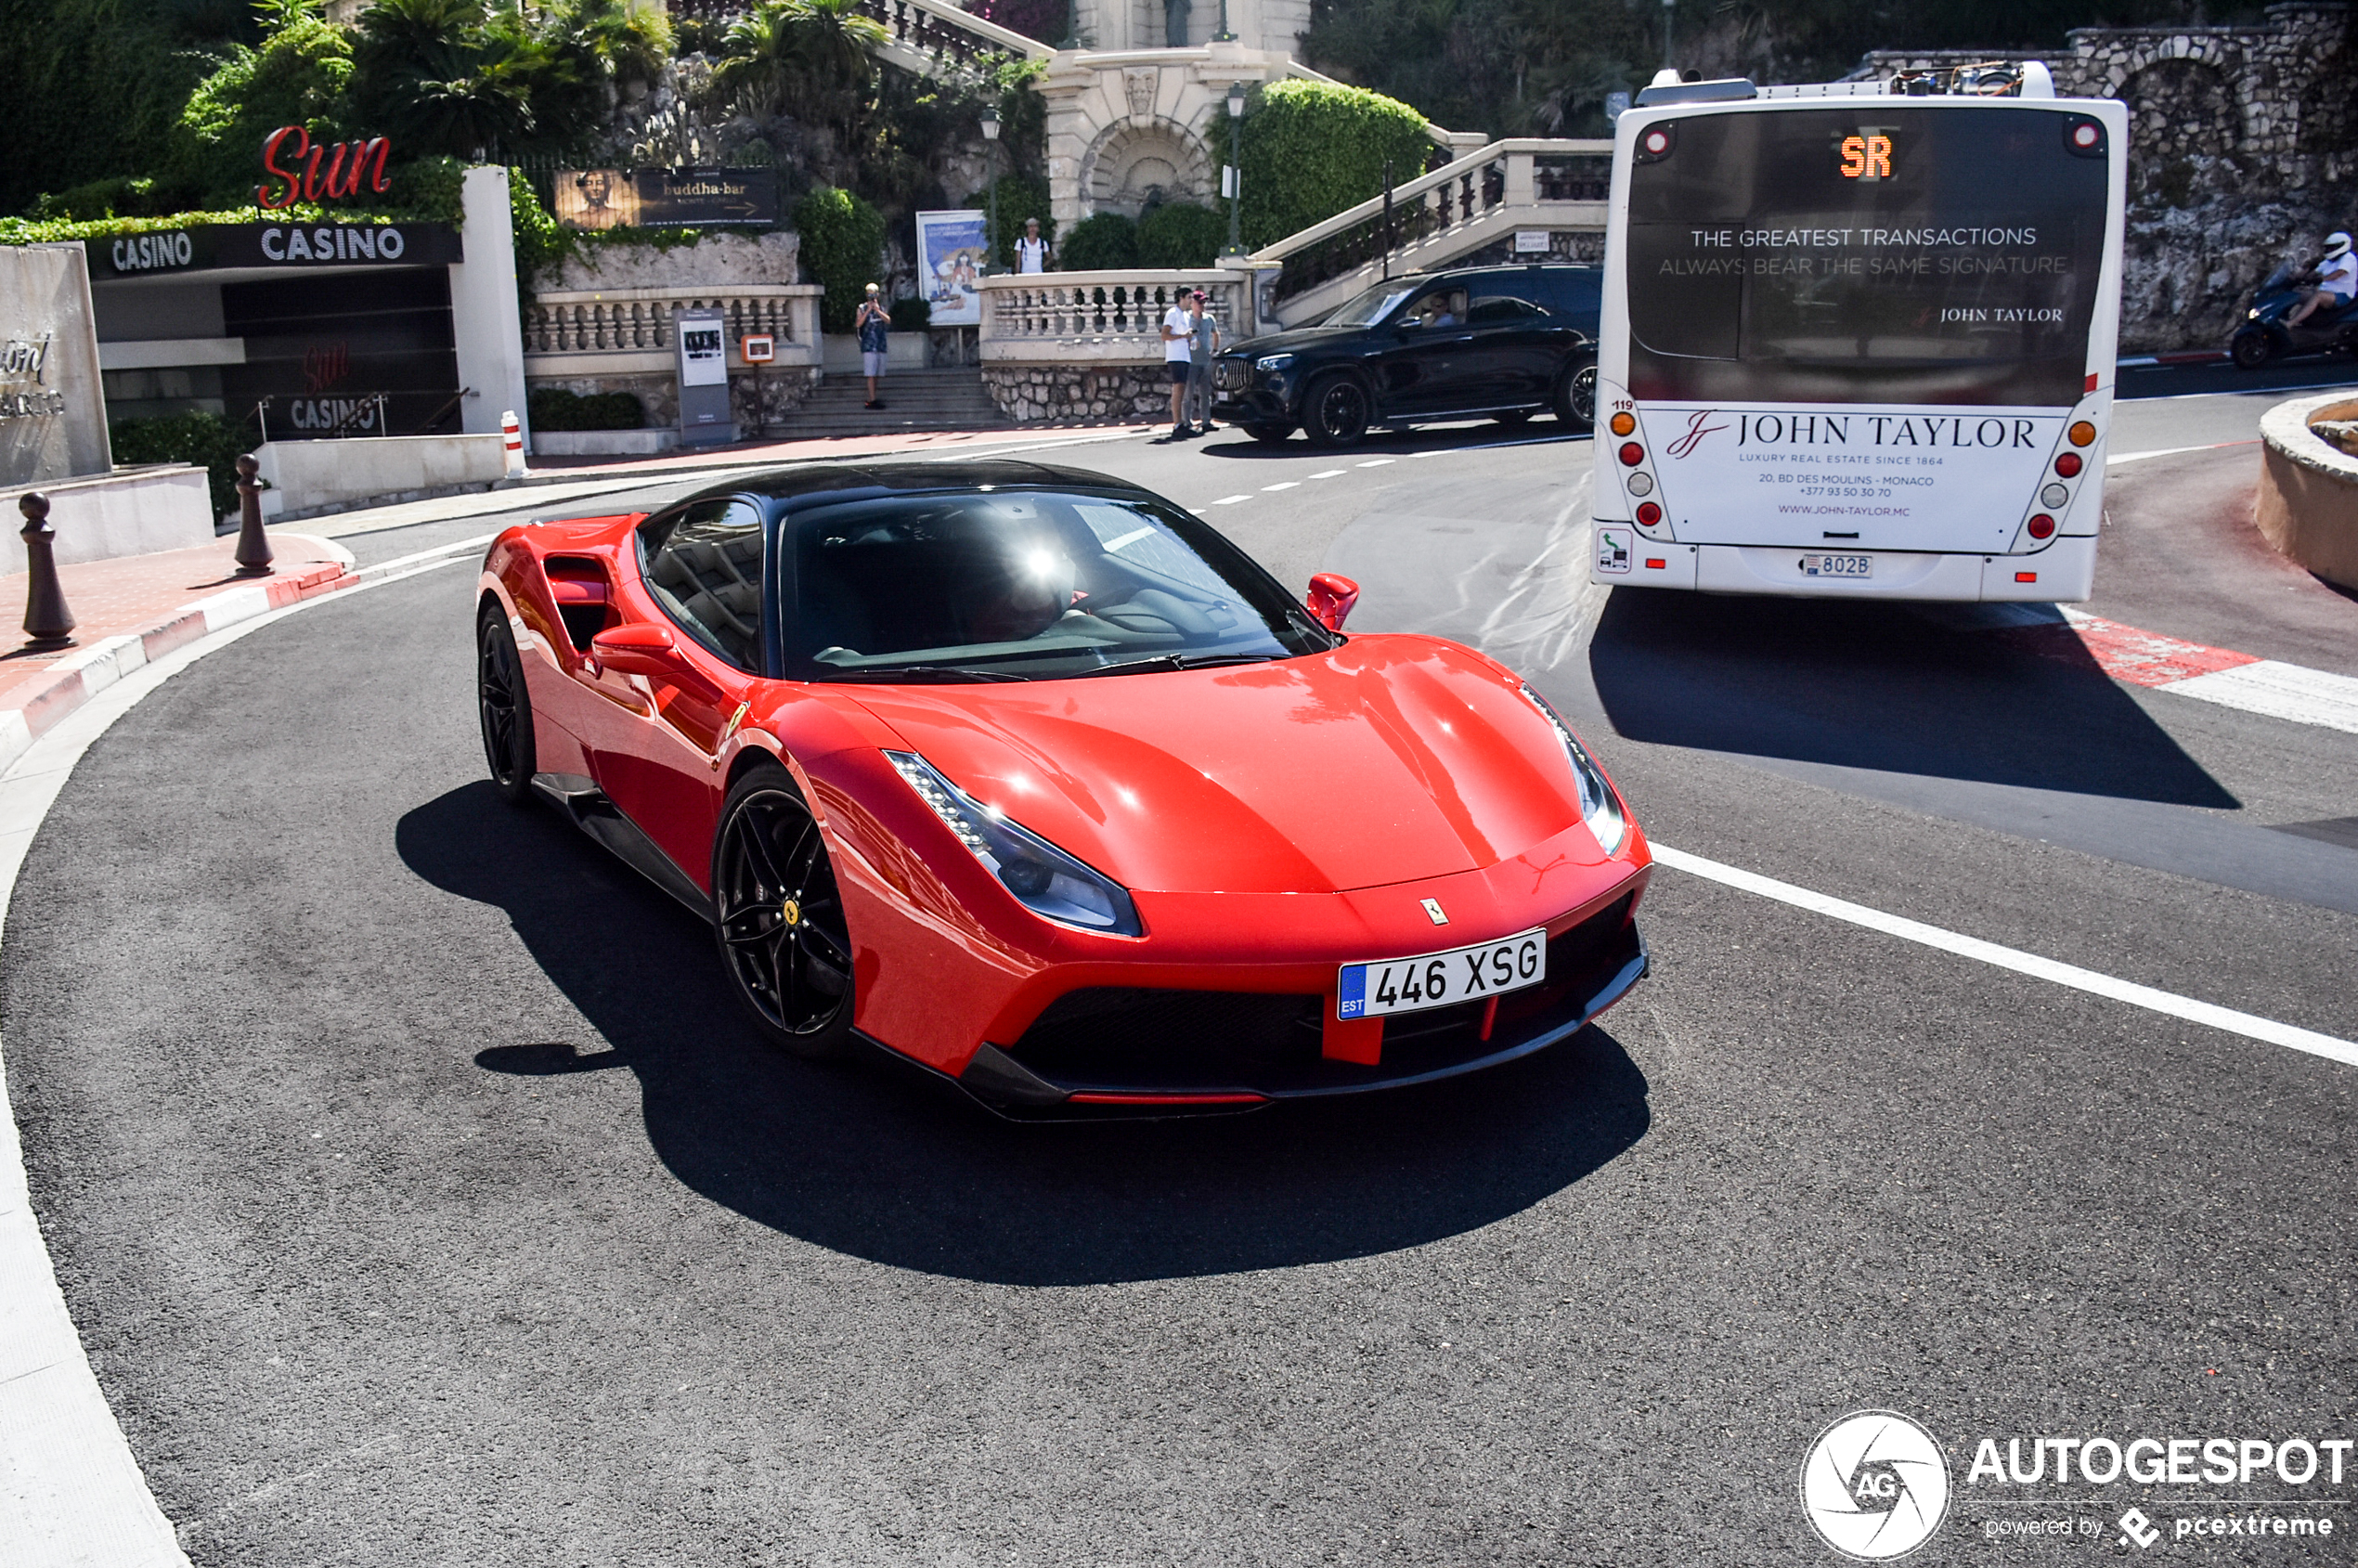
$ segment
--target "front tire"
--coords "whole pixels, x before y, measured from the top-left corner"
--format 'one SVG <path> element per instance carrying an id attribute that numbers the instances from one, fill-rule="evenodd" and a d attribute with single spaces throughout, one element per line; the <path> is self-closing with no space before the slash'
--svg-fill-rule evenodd
<path id="1" fill-rule="evenodd" d="M 737 995 L 772 1043 L 799 1057 L 821 1060 L 844 1055 L 852 1032 L 855 988 L 851 944 L 823 836 L 787 771 L 765 763 L 748 771 L 729 791 L 716 838 L 712 882 L 719 951 Z"/>
<path id="2" fill-rule="evenodd" d="M 1257 423 L 1245 426 L 1248 433 L 1255 441 L 1268 445 L 1279 445 L 1287 441 L 1292 434 L 1292 426 L 1285 424 L 1268 424 Z"/>
<path id="3" fill-rule="evenodd" d="M 1594 427 L 1598 377 L 1597 366 L 1590 364 L 1569 372 L 1560 381 L 1554 401 L 1554 411 L 1559 421 L 1575 431 L 1589 432 Z"/>
<path id="4" fill-rule="evenodd" d="M 1323 378 L 1311 387 L 1304 403 L 1304 433 L 1315 447 L 1338 447 L 1354 445 L 1364 437 L 1374 413 L 1366 386 L 1349 375 L 1337 373 Z"/>
<path id="5" fill-rule="evenodd" d="M 2261 329 L 2248 329 L 2235 334 L 2231 343 L 2231 357 L 2238 368 L 2248 370 L 2261 369 L 2274 355 L 2276 346 L 2272 334 Z"/>
<path id="6" fill-rule="evenodd" d="M 530 695 L 515 638 L 501 603 L 495 598 L 486 600 L 478 617 L 478 709 L 486 760 L 494 786 L 510 804 L 521 804 L 529 798 L 532 778 L 537 767 L 537 747 Z"/>

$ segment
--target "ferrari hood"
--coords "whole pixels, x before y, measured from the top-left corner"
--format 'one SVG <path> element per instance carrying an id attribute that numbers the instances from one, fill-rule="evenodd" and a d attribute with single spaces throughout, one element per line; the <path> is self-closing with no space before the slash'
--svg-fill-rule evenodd
<path id="1" fill-rule="evenodd" d="M 1456 645 L 1420 637 L 1366 636 L 1331 652 L 1255 666 L 1090 678 L 1024 685 L 860 686 L 857 699 L 965 792 L 1136 890 L 1326 893 L 1484 869 L 1560 833 L 1581 820 L 1571 769 L 1549 724 L 1496 668 Z"/>

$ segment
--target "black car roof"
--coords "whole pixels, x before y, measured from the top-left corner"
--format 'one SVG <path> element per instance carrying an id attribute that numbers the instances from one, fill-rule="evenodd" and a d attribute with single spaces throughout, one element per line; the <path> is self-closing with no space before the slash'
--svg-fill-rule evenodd
<path id="1" fill-rule="evenodd" d="M 827 505 L 889 495 L 978 489 L 984 486 L 1035 488 L 1057 486 L 1147 493 L 1134 483 L 1085 470 L 1005 459 L 978 459 L 956 461 L 913 460 L 846 463 L 820 461 L 783 464 L 750 477 L 722 481 L 696 493 L 687 500 L 748 494 L 784 501 L 791 508 Z"/>

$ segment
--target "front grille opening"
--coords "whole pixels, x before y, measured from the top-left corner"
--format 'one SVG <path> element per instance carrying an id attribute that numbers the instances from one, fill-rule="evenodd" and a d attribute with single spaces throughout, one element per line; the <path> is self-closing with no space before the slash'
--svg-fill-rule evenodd
<path id="1" fill-rule="evenodd" d="M 1418 1075 L 1502 1052 L 1583 1016 L 1587 1004 L 1636 954 L 1636 938 L 1628 921 L 1634 896 L 1627 894 L 1549 942 L 1548 983 L 1502 995 L 1488 1040 L 1482 1037 L 1483 999 L 1387 1017 L 1382 1062 L 1373 1069 L 1328 1060 L 1321 1054 L 1326 996 L 1132 988 L 1090 988 L 1066 994 L 1047 1008 L 1008 1052 L 1030 1070 L 1067 1089 L 1205 1090 L 1302 1090 Z"/>

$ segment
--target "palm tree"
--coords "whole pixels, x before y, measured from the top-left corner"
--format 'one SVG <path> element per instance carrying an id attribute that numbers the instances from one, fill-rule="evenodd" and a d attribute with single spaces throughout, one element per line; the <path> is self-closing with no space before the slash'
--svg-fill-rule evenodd
<path id="1" fill-rule="evenodd" d="M 750 112 L 765 118 L 790 111 L 803 119 L 835 126 L 851 140 L 876 72 L 870 50 L 887 40 L 884 26 L 857 11 L 857 0 L 769 0 L 733 23 L 725 35 L 713 81 Z"/>
<path id="2" fill-rule="evenodd" d="M 602 69 L 596 57 L 571 36 L 560 19 L 534 20 L 516 8 L 487 8 L 482 0 L 378 0 L 360 18 L 360 38 L 355 51 L 355 99 L 370 124 L 401 140 L 405 151 L 508 158 L 527 150 L 565 149 L 593 130 L 603 111 Z"/>

